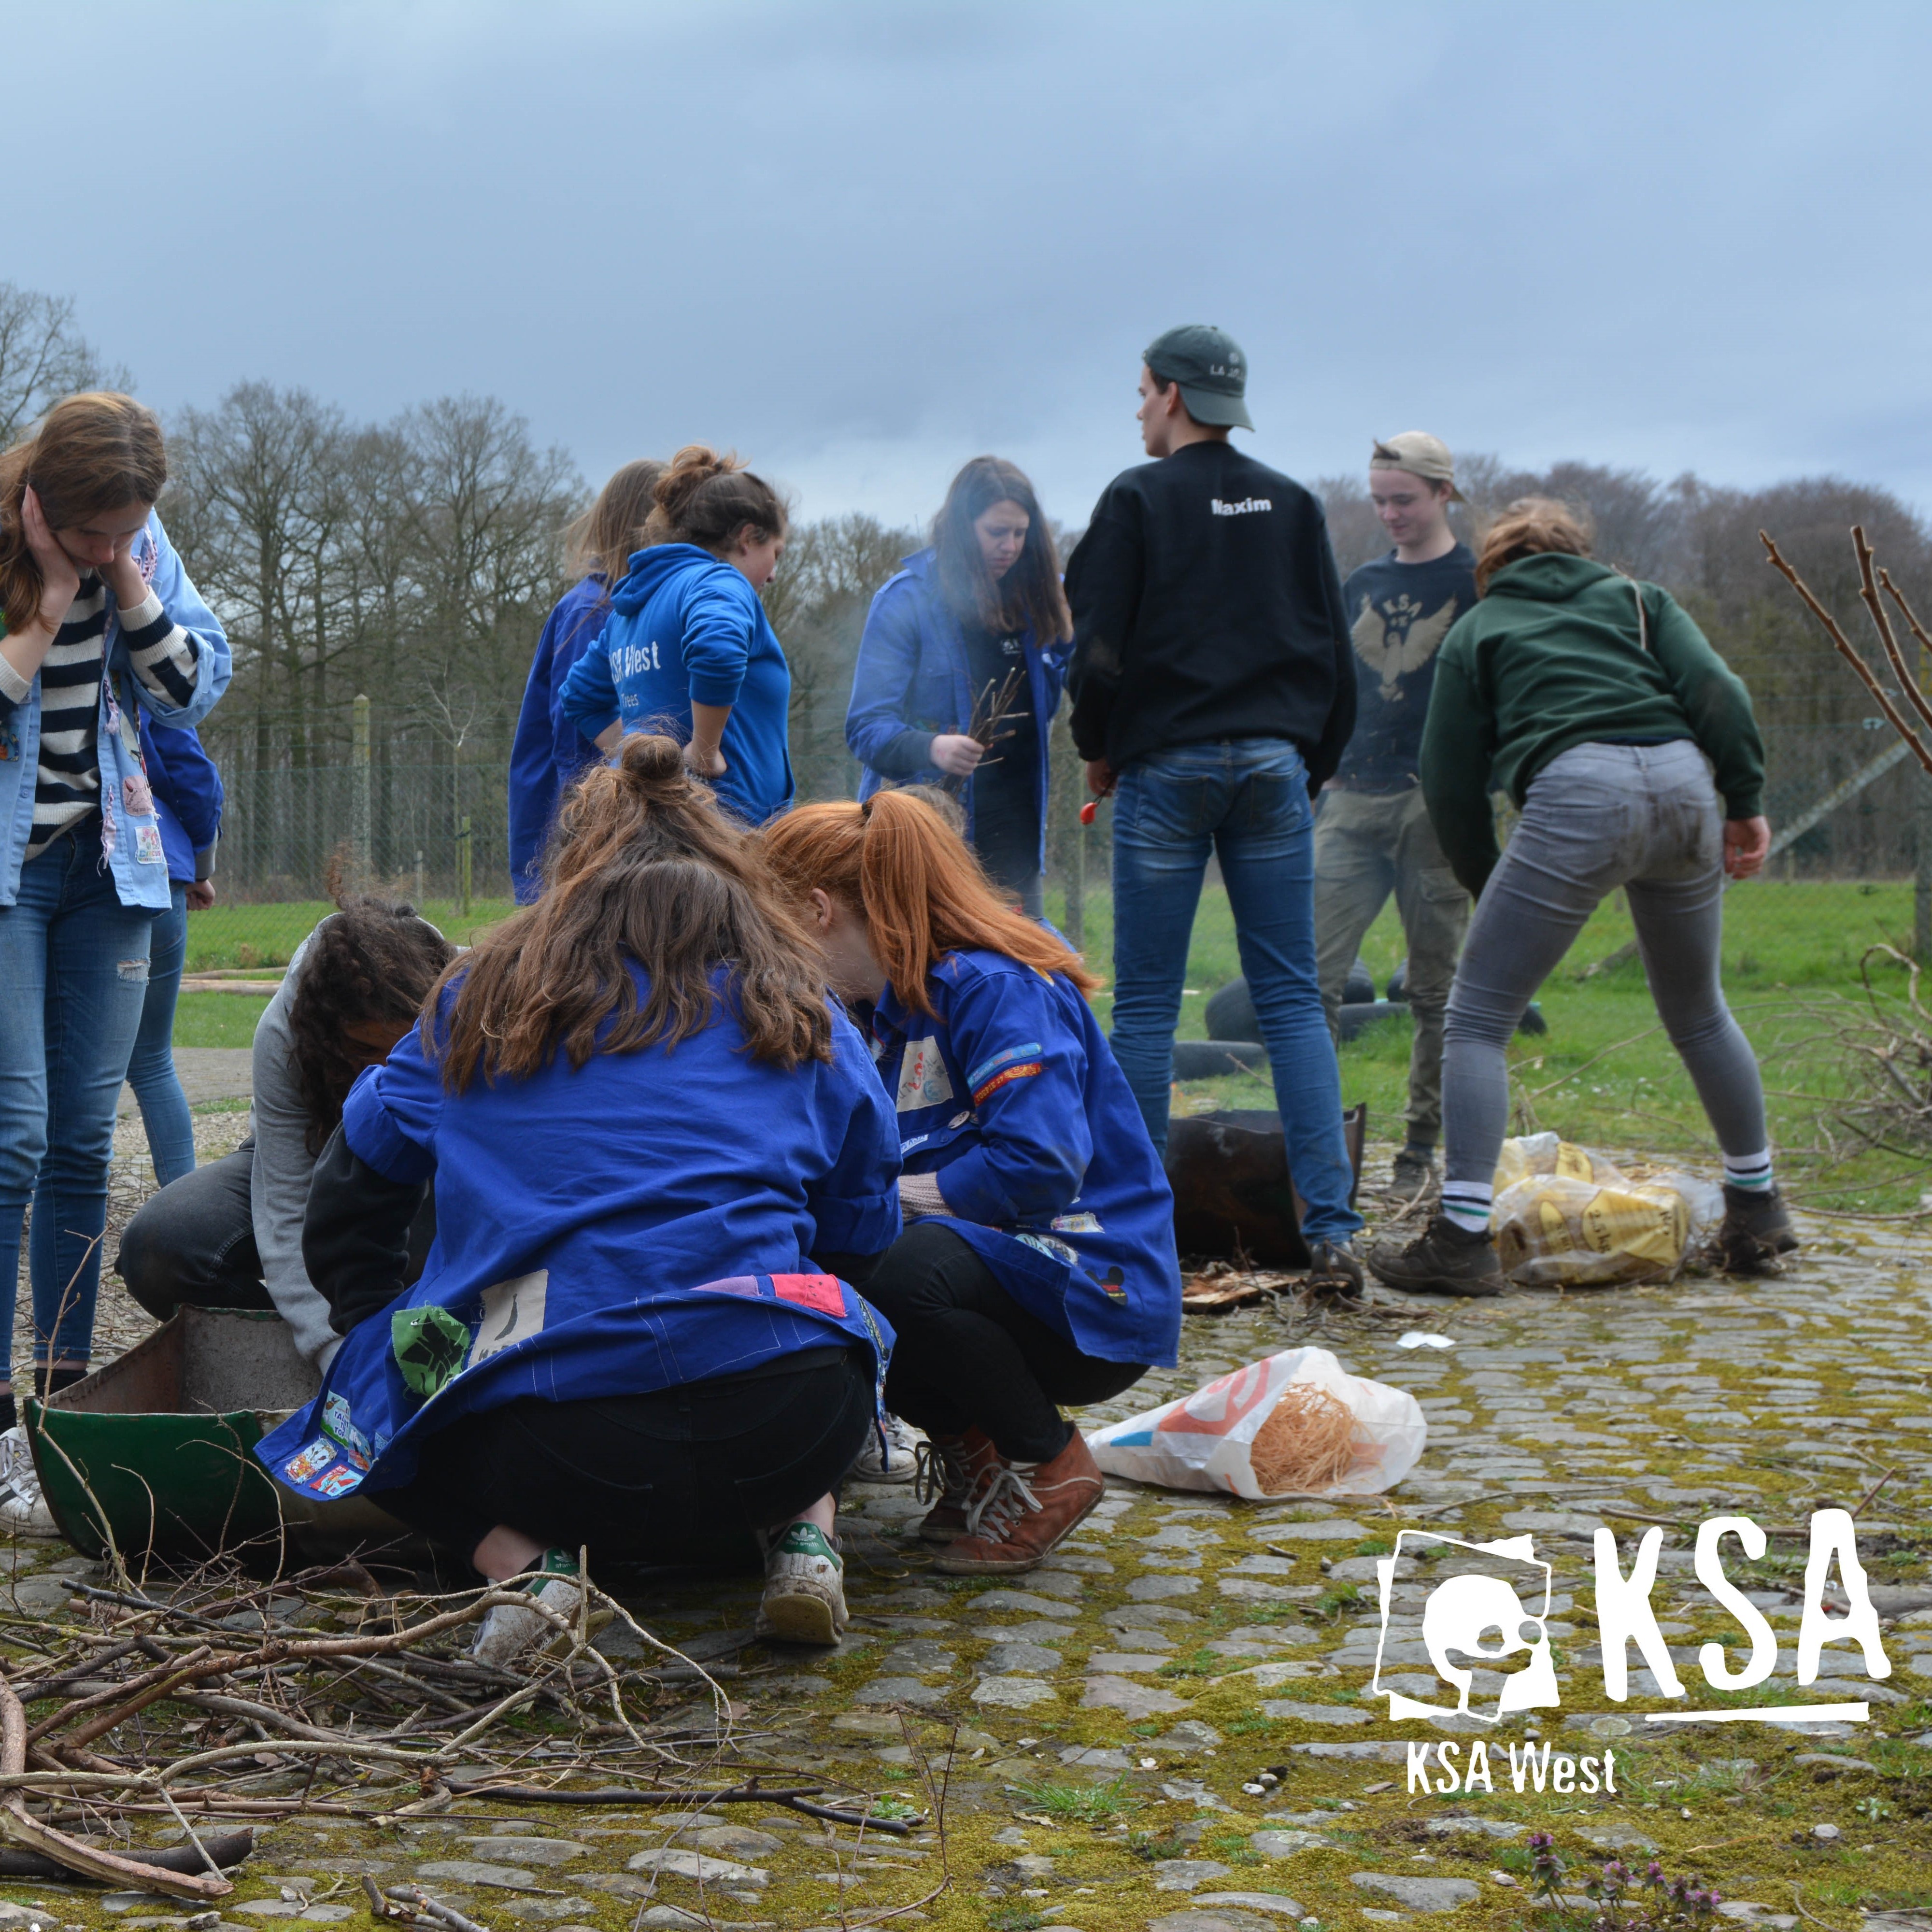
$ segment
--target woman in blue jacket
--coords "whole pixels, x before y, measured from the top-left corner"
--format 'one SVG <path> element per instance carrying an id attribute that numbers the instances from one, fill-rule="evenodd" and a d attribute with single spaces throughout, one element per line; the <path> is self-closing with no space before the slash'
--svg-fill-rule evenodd
<path id="1" fill-rule="evenodd" d="M 172 1028 L 185 956 L 188 913 L 214 904 L 212 876 L 225 794 L 220 775 L 191 728 L 158 735 L 145 713 L 140 720 L 140 743 L 167 861 L 172 904 L 153 922 L 148 976 L 140 1024 L 126 1076 L 140 1109 L 158 1190 L 193 1170 L 196 1164 L 192 1118 L 172 1058 Z M 33 1222 L 37 1240 L 43 1217 L 37 1210 Z"/>
<path id="2" fill-rule="evenodd" d="M 626 464 L 610 478 L 592 506 L 566 532 L 566 557 L 580 579 L 554 606 L 542 629 L 526 685 L 512 744 L 508 782 L 509 854 L 513 890 L 518 904 L 531 903 L 538 895 L 542 850 L 552 827 L 560 796 L 597 758 L 597 746 L 560 715 L 560 698 L 568 675 L 598 637 L 609 615 L 612 585 L 623 577 L 629 556 L 644 545 L 644 527 L 652 506 L 652 490 L 668 466 L 659 460 L 644 459 Z"/>
<path id="3" fill-rule="evenodd" d="M 208 712 L 230 680 L 230 652 L 220 627 L 188 579 L 152 508 L 167 476 L 163 436 L 152 414 L 128 397 L 99 392 L 70 397 L 50 410 L 34 436 L 0 455 L 0 1319 L 10 1334 L 22 1216 L 38 1187 L 50 1210 L 31 1257 L 36 1364 L 57 1388 L 87 1372 L 116 1103 L 142 1018 L 153 922 L 171 905 L 167 861 L 152 789 L 140 758 L 138 720 L 144 712 L 165 730 L 196 724 Z M 11 1381 L 0 1381 L 0 1428 L 13 1421 Z M 0 1467 L 0 1526 L 7 1522 L 10 1489 Z"/>
<path id="4" fill-rule="evenodd" d="M 845 728 L 848 745 L 862 764 L 861 800 L 888 785 L 937 783 L 964 796 L 970 838 L 989 878 L 1018 895 L 1024 910 L 1041 916 L 1050 727 L 1062 689 L 1072 632 L 1052 536 L 1026 476 L 1015 465 L 988 455 L 970 461 L 956 477 L 933 527 L 933 543 L 880 589 L 869 610 L 856 663 Z M 969 734 L 1004 686 L 1009 702 L 990 745 Z"/>
<path id="5" fill-rule="evenodd" d="M 763 842 L 776 870 L 814 918 L 842 994 L 871 1004 L 875 1064 L 897 1110 L 902 1169 L 898 1194 L 911 1226 L 862 1283 L 898 1336 L 885 1396 L 892 1411 L 926 1430 L 942 1489 L 921 1536 L 946 1545 L 934 1567 L 956 1574 L 1012 1574 L 1035 1565 L 1094 1508 L 1103 1485 L 1084 1439 L 1057 1406 L 1107 1401 L 1175 1357 L 1181 1314 L 1172 1195 L 1138 1110 L 1083 994 L 1098 983 L 1055 934 L 1001 904 L 962 843 L 932 806 L 909 794 L 886 791 L 868 802 L 810 804 L 766 827 Z"/>
<path id="6" fill-rule="evenodd" d="M 682 741 L 689 769 L 712 784 L 719 802 L 754 826 L 789 808 L 796 789 L 788 752 L 790 669 L 758 595 L 772 575 L 784 547 L 788 521 L 784 503 L 770 484 L 704 446 L 680 449 L 654 488 L 655 507 L 645 528 L 649 547 L 632 557 L 601 637 L 566 680 L 559 707 L 564 718 L 607 753 L 631 732 L 667 730 Z"/>
<path id="7" fill-rule="evenodd" d="M 308 1271 L 344 1336 L 317 1400 L 259 1447 L 278 1480 L 311 1497 L 369 1490 L 386 1508 L 464 1554 L 491 1580 L 532 1575 L 543 1604 L 568 1616 L 580 1607 L 574 1552 L 661 1564 L 729 1558 L 770 1533 L 762 1628 L 790 1640 L 831 1643 L 845 1621 L 831 1492 L 876 1419 L 891 1330 L 845 1283 L 898 1234 L 896 1132 L 860 1037 L 827 997 L 812 935 L 780 900 L 745 830 L 716 811 L 668 738 L 632 735 L 613 767 L 589 772 L 563 802 L 538 901 L 496 928 L 446 971 L 420 1026 L 354 1087 L 311 1180 L 303 1245 Z M 439 1226 L 422 1280 L 404 1292 L 406 1228 L 433 1175 Z M 550 1627 L 522 1610 L 486 1626 L 476 1654 L 499 1661 Z"/>

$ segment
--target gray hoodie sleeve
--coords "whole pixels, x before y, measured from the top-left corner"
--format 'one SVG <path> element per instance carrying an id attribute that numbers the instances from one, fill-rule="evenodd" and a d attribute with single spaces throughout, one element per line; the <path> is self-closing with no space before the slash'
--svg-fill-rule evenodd
<path id="1" fill-rule="evenodd" d="M 304 1358 L 325 1372 L 342 1340 L 331 1328 L 328 1304 L 308 1277 L 301 1250 L 304 1217 L 316 1157 L 307 1146 L 308 1121 L 293 1062 L 289 1009 L 312 933 L 293 956 L 281 984 L 258 1023 L 253 1040 L 251 1128 L 256 1141 L 250 1184 L 253 1226 L 267 1289 L 277 1309 L 291 1326 L 296 1344 Z"/>

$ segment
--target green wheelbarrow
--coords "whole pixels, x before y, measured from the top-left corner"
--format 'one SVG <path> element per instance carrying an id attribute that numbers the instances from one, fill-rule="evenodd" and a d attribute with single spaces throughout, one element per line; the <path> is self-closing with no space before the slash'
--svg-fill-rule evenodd
<path id="1" fill-rule="evenodd" d="M 194 1562 L 226 1552 L 276 1565 L 285 1549 L 304 1560 L 329 1562 L 381 1549 L 419 1547 L 415 1533 L 370 1502 L 354 1496 L 333 1502 L 301 1498 L 275 1484 L 254 1456 L 254 1445 L 320 1390 L 320 1376 L 296 1349 L 286 1322 L 273 1312 L 184 1307 L 132 1349 L 45 1401 L 28 1400 L 25 1423 L 46 1500 L 64 1536 L 85 1555 L 98 1558 L 112 1545 L 122 1553 Z"/>

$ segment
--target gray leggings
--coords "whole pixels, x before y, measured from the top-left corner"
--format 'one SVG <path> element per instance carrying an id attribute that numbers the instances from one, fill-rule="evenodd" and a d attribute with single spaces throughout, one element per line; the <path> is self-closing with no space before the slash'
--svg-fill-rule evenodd
<path id="1" fill-rule="evenodd" d="M 1450 992 L 1445 1021 L 1444 1098 L 1446 1181 L 1490 1181 L 1508 1120 L 1506 1048 L 1528 1004 L 1600 901 L 1619 884 L 1625 887 L 1648 982 L 1662 1022 L 1689 1072 L 1722 1150 L 1733 1156 L 1759 1153 L 1768 1144 L 1758 1063 L 1724 999 L 1719 977 L 1723 878 L 1720 809 L 1703 755 L 1690 741 L 1654 746 L 1586 743 L 1558 755 L 1532 782 L 1520 820 L 1478 902 Z"/>

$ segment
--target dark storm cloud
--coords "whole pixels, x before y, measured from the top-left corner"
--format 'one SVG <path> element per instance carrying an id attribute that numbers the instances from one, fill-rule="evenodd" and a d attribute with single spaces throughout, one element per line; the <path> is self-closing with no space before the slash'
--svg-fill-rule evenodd
<path id="1" fill-rule="evenodd" d="M 301 384 L 366 416 L 452 389 L 499 394 L 598 478 L 620 460 L 697 436 L 730 442 L 802 490 L 805 508 L 923 514 L 964 456 L 994 447 L 1033 466 L 1054 513 L 1077 521 L 1106 476 L 1138 454 L 1130 411 L 1138 348 L 1173 320 L 1217 320 L 1250 351 L 1258 452 L 1304 474 L 1360 466 L 1370 436 L 1415 425 L 1527 464 L 1573 455 L 1742 482 L 1834 469 L 1932 502 L 1921 203 L 1928 144 L 1918 96 L 1932 23 L 1911 10 L 1743 8 L 772 5 L 87 5 L 16 11 L 7 36 L 15 73 L 94 73 L 104 85 L 84 125 L 62 85 L 10 89 L 10 150 L 32 155 L 43 192 L 11 196 L 0 277 L 78 298 L 83 326 L 163 405 L 209 401 L 243 376 Z"/>

